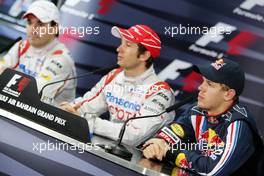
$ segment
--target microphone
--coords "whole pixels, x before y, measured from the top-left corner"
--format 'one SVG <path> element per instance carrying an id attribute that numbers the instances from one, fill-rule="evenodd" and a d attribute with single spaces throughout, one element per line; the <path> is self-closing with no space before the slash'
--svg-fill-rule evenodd
<path id="1" fill-rule="evenodd" d="M 123 146 L 121 144 L 124 134 L 126 128 L 126 124 L 131 120 L 139 119 L 156 117 L 169 112 L 173 110 L 176 110 L 182 106 L 193 101 L 193 100 L 197 99 L 197 93 L 195 93 L 179 102 L 178 102 L 171 106 L 165 109 L 165 111 L 155 115 L 151 115 L 135 117 L 130 118 L 125 121 L 120 131 L 116 146 L 108 146 L 108 147 L 104 149 L 109 153 L 113 154 L 125 159 L 130 160 L 130 159 L 132 156 L 132 154 Z"/>
<path id="2" fill-rule="evenodd" d="M 95 74 L 96 74 L 100 73 L 105 74 L 112 70 L 121 67 L 117 64 L 111 66 L 110 67 L 100 68 L 90 72 L 74 77 L 72 77 L 65 79 L 61 80 L 48 83 L 42 87 L 42 88 L 39 93 L 39 97 L 41 98 L 43 93 L 44 88 L 46 88 L 48 86 L 59 83 L 70 80 L 82 78 L 88 76 Z"/>
<path id="3" fill-rule="evenodd" d="M 197 98 L 198 94 L 199 93 L 194 93 L 194 94 L 185 98 L 179 102 L 174 104 L 175 105 L 173 105 L 169 107 L 165 109 L 167 110 L 165 110 L 167 113 L 173 110 L 176 110 L 182 106 L 190 102 L 191 102 Z"/>
<path id="4" fill-rule="evenodd" d="M 11 42 L 6 46 L 2 49 L 0 50 L 0 54 L 1 54 L 6 51 L 7 51 L 16 43 L 21 40 L 22 40 L 22 37 L 21 36 Z"/>

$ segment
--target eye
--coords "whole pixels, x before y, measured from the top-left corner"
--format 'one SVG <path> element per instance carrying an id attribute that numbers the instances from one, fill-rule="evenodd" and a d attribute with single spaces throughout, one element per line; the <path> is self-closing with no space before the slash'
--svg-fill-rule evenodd
<path id="1" fill-rule="evenodd" d="M 131 45 L 131 43 L 126 43 L 126 46 L 130 47 Z"/>
<path id="2" fill-rule="evenodd" d="M 38 26 L 45 26 L 45 24 L 40 21 L 38 21 Z"/>
<path id="3" fill-rule="evenodd" d="M 32 24 L 31 20 L 27 20 L 27 24 L 30 25 Z"/>
<path id="4" fill-rule="evenodd" d="M 213 85 L 211 81 L 207 80 L 206 81 L 209 86 L 212 86 Z"/>

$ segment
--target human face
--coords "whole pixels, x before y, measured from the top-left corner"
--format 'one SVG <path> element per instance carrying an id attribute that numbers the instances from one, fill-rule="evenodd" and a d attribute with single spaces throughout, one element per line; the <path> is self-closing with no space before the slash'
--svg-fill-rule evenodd
<path id="1" fill-rule="evenodd" d="M 143 64 L 145 63 L 141 61 L 138 56 L 138 46 L 137 44 L 127 40 L 123 37 L 121 39 L 121 43 L 119 47 L 117 48 L 118 56 L 118 64 L 126 70 L 130 70 L 134 69 L 138 67 L 143 63 Z"/>
<path id="2" fill-rule="evenodd" d="M 203 76 L 203 81 L 201 85 L 198 88 L 199 92 L 198 99 L 198 106 L 203 109 L 207 111 L 211 114 L 221 113 L 222 110 L 226 100 L 225 98 L 226 94 L 226 91 L 222 89 L 221 84 L 217 83 L 214 82 L 209 80 L 204 77 Z"/>
<path id="3" fill-rule="evenodd" d="M 50 23 L 42 23 L 38 18 L 33 15 L 29 14 L 26 18 L 27 18 L 27 23 L 26 27 L 27 31 L 27 38 L 32 46 L 38 48 L 40 48 L 46 45 L 52 41 L 55 37 L 57 28 L 50 25 Z"/>

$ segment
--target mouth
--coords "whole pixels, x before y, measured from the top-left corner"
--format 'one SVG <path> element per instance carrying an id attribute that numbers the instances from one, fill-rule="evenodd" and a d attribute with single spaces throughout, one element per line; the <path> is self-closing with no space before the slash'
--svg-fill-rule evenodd
<path id="1" fill-rule="evenodd" d="M 40 38 L 40 37 L 36 35 L 33 35 L 29 37 L 30 39 L 35 40 Z"/>
<path id="2" fill-rule="evenodd" d="M 123 59 L 123 57 L 119 56 L 117 57 L 118 61 L 119 61 Z"/>
<path id="3" fill-rule="evenodd" d="M 203 100 L 204 99 L 204 95 L 203 97 L 200 93 L 198 96 L 198 100 Z"/>

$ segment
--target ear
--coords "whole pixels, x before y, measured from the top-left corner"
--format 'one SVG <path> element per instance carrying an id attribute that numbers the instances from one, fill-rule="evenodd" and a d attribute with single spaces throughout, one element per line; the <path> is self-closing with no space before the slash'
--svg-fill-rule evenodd
<path id="1" fill-rule="evenodd" d="M 149 51 L 148 50 L 146 51 L 142 54 L 139 56 L 139 58 L 140 60 L 145 62 L 146 61 L 150 58 L 148 57 L 151 57 L 151 55 Z"/>
<path id="2" fill-rule="evenodd" d="M 236 93 L 237 92 L 233 89 L 228 89 L 230 90 L 227 90 L 224 96 L 224 98 L 226 101 L 230 101 L 231 100 L 235 97 Z"/>

